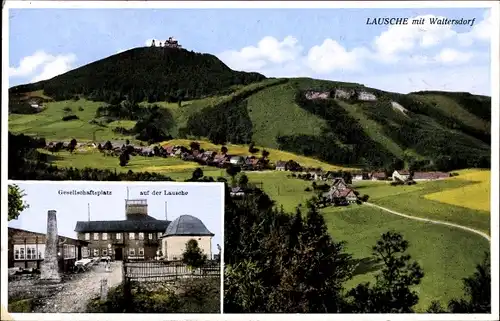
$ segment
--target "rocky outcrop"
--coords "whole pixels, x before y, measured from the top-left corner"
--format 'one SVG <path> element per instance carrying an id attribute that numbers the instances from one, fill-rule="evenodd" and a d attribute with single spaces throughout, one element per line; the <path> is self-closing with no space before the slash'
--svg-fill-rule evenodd
<path id="1" fill-rule="evenodd" d="M 318 99 L 326 99 L 330 98 L 330 92 L 328 91 L 309 91 L 305 93 L 306 100 L 307 99 L 311 100 Z"/>

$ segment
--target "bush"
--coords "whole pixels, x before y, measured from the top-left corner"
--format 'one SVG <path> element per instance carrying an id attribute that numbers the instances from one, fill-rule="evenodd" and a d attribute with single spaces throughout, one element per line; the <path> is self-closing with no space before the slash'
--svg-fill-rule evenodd
<path id="1" fill-rule="evenodd" d="M 304 191 L 309 192 L 311 191 L 311 188 L 310 187 L 306 187 L 304 190 Z"/>
<path id="2" fill-rule="evenodd" d="M 69 107 L 64 107 L 63 110 L 65 112 L 70 112 L 73 110 Z"/>
<path id="3" fill-rule="evenodd" d="M 84 111 L 84 108 L 80 106 L 78 109 L 80 111 Z"/>
<path id="4" fill-rule="evenodd" d="M 75 115 L 65 115 L 67 116 L 63 116 L 62 119 L 63 121 L 67 121 L 79 119 L 79 117 Z"/>

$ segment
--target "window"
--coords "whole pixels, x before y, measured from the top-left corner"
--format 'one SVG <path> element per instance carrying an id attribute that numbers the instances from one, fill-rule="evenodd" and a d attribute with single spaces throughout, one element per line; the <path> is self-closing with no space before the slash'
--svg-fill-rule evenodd
<path id="1" fill-rule="evenodd" d="M 86 258 L 89 257 L 89 251 L 88 247 L 82 247 L 82 258 Z"/>
<path id="2" fill-rule="evenodd" d="M 107 256 L 107 249 L 103 249 L 102 251 L 102 255 L 105 256 Z"/>
<path id="3" fill-rule="evenodd" d="M 93 255 L 94 257 L 98 257 L 99 255 L 99 249 L 94 249 L 93 251 Z"/>
<path id="4" fill-rule="evenodd" d="M 108 234 L 106 233 L 102 233 L 102 240 L 107 240 Z"/>
<path id="5" fill-rule="evenodd" d="M 25 258 L 25 249 L 26 248 L 22 247 L 20 249 L 20 260 L 24 260 Z"/>
<path id="6" fill-rule="evenodd" d="M 64 259 L 72 259 L 76 258 L 75 253 L 76 253 L 75 249 L 75 245 L 65 244 L 63 246 L 63 255 Z"/>
<path id="7" fill-rule="evenodd" d="M 26 259 L 29 260 L 34 259 L 36 258 L 35 249 L 28 245 L 26 248 Z"/>
<path id="8" fill-rule="evenodd" d="M 85 240 L 90 240 L 90 233 L 85 233 Z"/>
<path id="9" fill-rule="evenodd" d="M 143 240 L 144 238 L 144 233 L 139 233 L 139 240 Z"/>
<path id="10" fill-rule="evenodd" d="M 138 251 L 139 255 L 140 256 L 144 256 L 144 248 L 139 248 L 139 253 Z"/>
<path id="11" fill-rule="evenodd" d="M 99 240 L 99 233 L 94 233 L 94 240 Z"/>
<path id="12" fill-rule="evenodd" d="M 161 238 L 162 234 L 162 232 L 158 232 L 158 233 L 157 237 L 160 238 Z"/>
<path id="13" fill-rule="evenodd" d="M 121 233 L 116 233 L 116 238 L 117 240 L 121 240 L 121 236 L 122 237 Z"/>
<path id="14" fill-rule="evenodd" d="M 148 235 L 148 239 L 152 240 L 153 238 L 153 233 L 149 233 Z"/>
<path id="15" fill-rule="evenodd" d="M 134 240 L 135 238 L 135 234 L 136 233 L 133 232 L 129 233 L 129 238 L 130 240 Z"/>
<path id="16" fill-rule="evenodd" d="M 129 251 L 129 256 L 135 256 L 135 249 L 134 248 L 130 248 Z"/>

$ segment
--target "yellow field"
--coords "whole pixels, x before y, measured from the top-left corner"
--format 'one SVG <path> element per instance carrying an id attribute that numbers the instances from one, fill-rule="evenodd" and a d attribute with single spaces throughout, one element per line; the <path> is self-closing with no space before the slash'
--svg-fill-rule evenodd
<path id="1" fill-rule="evenodd" d="M 469 169 L 458 171 L 460 175 L 449 179 L 456 180 L 467 180 L 477 182 L 476 184 L 468 185 L 463 187 L 434 193 L 425 195 L 427 199 L 458 206 L 490 212 L 490 188 L 491 170 L 486 170 Z"/>
<path id="2" fill-rule="evenodd" d="M 269 153 L 269 158 L 272 162 L 293 160 L 297 162 L 302 166 L 316 168 L 320 167 L 324 170 L 353 170 L 353 168 L 348 168 L 329 164 L 313 158 L 302 156 L 280 150 L 256 146 L 260 151 L 255 155 L 260 155 L 260 152 L 265 148 Z M 224 146 L 228 147 L 228 154 L 245 156 L 250 154 L 247 145 L 236 145 L 228 144 Z M 175 140 L 166 141 L 159 144 L 163 146 L 170 146 L 174 145 L 179 146 L 184 146 L 188 147 L 192 140 L 182 139 L 173 139 Z M 197 140 L 200 145 L 200 147 L 206 150 L 220 151 L 221 145 L 215 145 L 209 142 Z"/>

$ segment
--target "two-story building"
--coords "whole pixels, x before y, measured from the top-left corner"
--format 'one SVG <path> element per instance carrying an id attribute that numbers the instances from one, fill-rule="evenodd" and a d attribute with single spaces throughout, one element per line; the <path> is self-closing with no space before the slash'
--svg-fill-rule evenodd
<path id="1" fill-rule="evenodd" d="M 126 200 L 125 209 L 125 220 L 89 221 L 77 221 L 75 229 L 79 240 L 89 241 L 89 245 L 85 254 L 89 257 L 109 257 L 113 260 L 133 259 L 144 260 L 149 260 L 157 257 L 161 248 L 161 237 L 171 221 L 164 220 L 160 220 L 148 215 L 148 207 L 147 200 L 143 199 L 141 200 Z"/>

